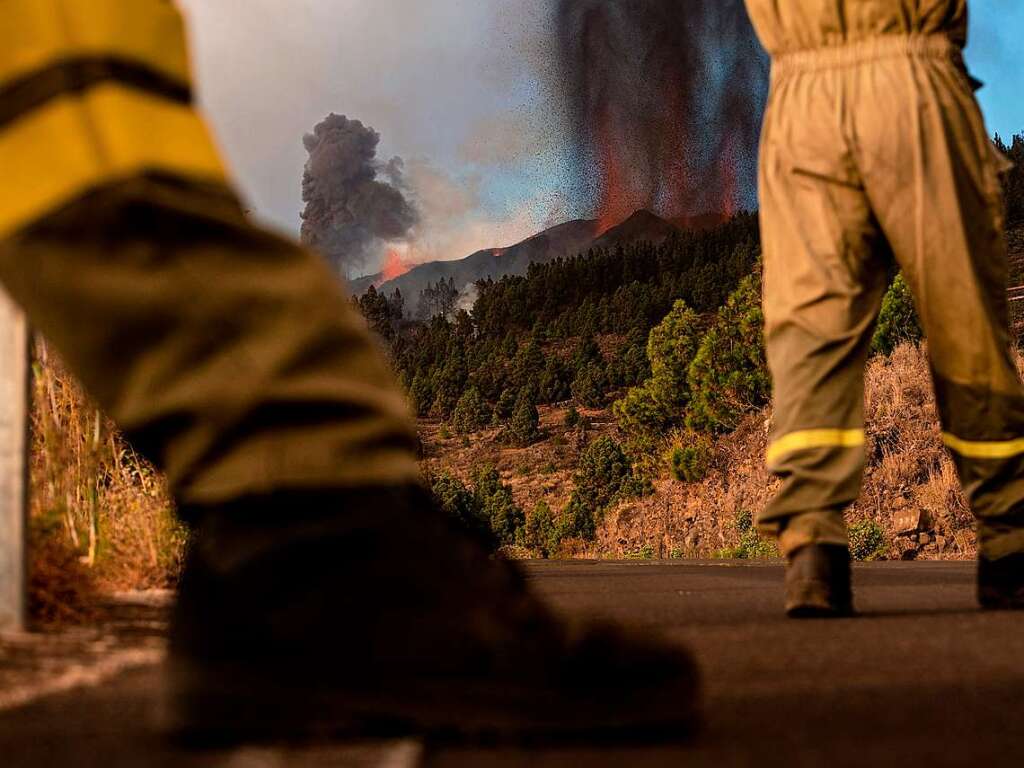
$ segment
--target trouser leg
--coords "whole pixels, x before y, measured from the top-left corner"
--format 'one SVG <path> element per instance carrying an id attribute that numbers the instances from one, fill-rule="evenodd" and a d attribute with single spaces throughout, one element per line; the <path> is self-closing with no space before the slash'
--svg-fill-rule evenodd
<path id="1" fill-rule="evenodd" d="M 418 476 L 410 417 L 379 350 L 325 262 L 299 247 L 249 225 L 230 191 L 166 178 L 142 177 L 97 189 L 8 239 L 0 248 L 0 279 L 101 405 L 125 431 L 130 440 L 166 472 L 175 496 L 190 507 L 286 488 L 341 487 L 416 482 Z"/>
<path id="2" fill-rule="evenodd" d="M 808 72 L 775 79 L 766 118 L 761 161 L 761 201 L 767 357 L 774 385 L 774 412 L 768 454 L 769 469 L 782 480 L 780 490 L 757 520 L 762 533 L 779 536 L 784 555 L 810 544 L 847 544 L 842 512 L 858 495 L 864 465 L 863 371 L 885 282 L 884 250 L 868 201 L 848 152 L 842 127 L 834 108 L 838 82 L 833 72 Z"/>
<path id="3" fill-rule="evenodd" d="M 944 434 L 972 509 L 979 519 L 980 551 L 991 559 L 1024 550 L 1024 390 L 1011 356 L 1006 307 L 1007 263 L 997 158 L 971 90 L 958 66 L 938 58 L 907 58 L 878 64 L 873 78 L 860 80 L 857 100 L 889 116 L 884 127 L 863 119 L 860 131 L 864 139 L 863 164 L 868 190 L 882 225 L 915 296 L 930 351 L 932 370 Z M 893 168 L 906 168 L 906 173 L 893 173 Z"/>

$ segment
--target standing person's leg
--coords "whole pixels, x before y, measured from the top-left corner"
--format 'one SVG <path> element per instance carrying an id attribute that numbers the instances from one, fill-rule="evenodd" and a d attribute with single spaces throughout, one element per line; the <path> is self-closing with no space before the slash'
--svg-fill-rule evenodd
<path id="1" fill-rule="evenodd" d="M 839 73 L 776 62 L 763 138 L 760 182 L 767 356 L 773 379 L 774 413 L 767 458 L 770 470 L 783 481 L 778 493 L 758 520 L 760 531 L 779 537 L 782 552 L 790 561 L 787 576 L 787 610 L 793 615 L 842 613 L 850 611 L 849 560 L 843 511 L 859 494 L 864 460 L 863 403 L 863 371 L 885 282 L 884 246 L 847 145 L 842 113 L 835 107 L 841 100 Z"/>
<path id="2" fill-rule="evenodd" d="M 6 4 L 0 43 L 0 278 L 102 405 L 168 477 L 181 511 L 195 526 L 172 628 L 170 678 L 176 724 L 185 735 L 257 739 L 374 731 L 555 734 L 661 728 L 676 731 L 692 719 L 696 682 L 691 660 L 680 651 L 606 630 L 571 632 L 531 595 L 515 567 L 495 560 L 433 508 L 418 479 L 412 422 L 379 350 L 325 265 L 311 253 L 249 225 L 228 187 L 202 123 L 191 110 L 182 29 L 172 5 L 161 0 L 16 0 Z"/>
<path id="3" fill-rule="evenodd" d="M 860 157 L 871 199 L 914 295 L 928 343 L 945 441 L 952 454 L 967 497 L 978 520 L 982 603 L 989 604 L 1014 603 L 1024 607 L 1024 391 L 1010 352 L 1006 294 L 1008 269 L 999 174 L 1002 162 L 991 143 L 972 89 L 952 47 L 934 43 L 920 46 L 915 56 L 885 59 L 873 66 L 873 76 L 858 82 Z"/>

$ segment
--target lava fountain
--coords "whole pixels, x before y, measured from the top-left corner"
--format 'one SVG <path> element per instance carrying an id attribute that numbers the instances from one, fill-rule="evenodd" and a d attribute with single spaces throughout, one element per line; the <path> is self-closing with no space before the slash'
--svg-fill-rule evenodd
<path id="1" fill-rule="evenodd" d="M 585 208 L 598 218 L 604 230 L 640 209 L 649 209 L 670 220 L 687 221 L 711 214 L 723 217 L 756 205 L 756 166 L 759 130 L 767 89 L 768 65 L 741 0 L 556 0 L 557 33 L 556 87 L 575 137 L 574 164 Z"/>

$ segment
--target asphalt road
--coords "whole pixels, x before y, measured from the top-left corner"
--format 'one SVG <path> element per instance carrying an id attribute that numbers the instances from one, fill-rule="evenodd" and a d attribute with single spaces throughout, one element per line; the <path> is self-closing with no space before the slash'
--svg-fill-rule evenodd
<path id="1" fill-rule="evenodd" d="M 779 565 L 726 562 L 682 562 L 540 563 L 527 566 L 537 589 L 565 612 L 611 617 L 650 628 L 692 648 L 704 673 L 703 728 L 692 743 L 643 749 L 575 748 L 534 752 L 484 749 L 431 751 L 412 743 L 347 746 L 316 751 L 251 751 L 220 755 L 186 756 L 170 752 L 150 731 L 159 676 L 153 668 L 138 669 L 96 688 L 65 693 L 0 714 L 0 765 L 8 767 L 47 765 L 219 765 L 261 768 L 280 765 L 412 767 L 547 766 L 727 766 L 1022 765 L 1024 756 L 1024 614 L 982 613 L 974 605 L 972 563 L 898 563 L 861 566 L 855 571 L 859 617 L 839 621 L 795 622 L 781 617 Z"/>

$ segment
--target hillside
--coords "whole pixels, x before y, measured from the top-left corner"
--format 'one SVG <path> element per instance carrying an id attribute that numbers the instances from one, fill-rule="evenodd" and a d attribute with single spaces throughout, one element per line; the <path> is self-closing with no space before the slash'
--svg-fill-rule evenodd
<path id="1" fill-rule="evenodd" d="M 659 245 L 684 229 L 705 229 L 713 222 L 708 217 L 692 222 L 672 223 L 648 211 L 639 211 L 618 225 L 602 233 L 598 231 L 598 222 L 594 220 L 575 220 L 552 227 L 512 246 L 482 250 L 460 260 L 430 262 L 413 267 L 410 271 L 392 280 L 383 281 L 380 273 L 350 281 L 350 289 L 354 295 L 362 295 L 371 285 L 385 295 L 398 290 L 404 295 L 406 314 L 415 315 L 421 291 L 438 281 L 451 279 L 459 291 L 479 280 L 525 275 L 531 264 L 545 264 L 559 258 L 570 257 L 594 248 L 607 249 L 643 242 Z"/>
<path id="2" fill-rule="evenodd" d="M 943 447 L 924 350 L 907 344 L 888 357 L 876 357 L 868 368 L 866 401 L 869 461 L 863 496 L 846 517 L 861 532 L 881 534 L 876 546 L 863 553 L 879 559 L 966 559 L 974 556 L 975 544 L 971 515 L 959 490 L 952 463 Z M 620 502 L 606 513 L 593 541 L 566 540 L 558 554 L 564 556 L 669 558 L 708 558 L 722 555 L 757 556 L 771 553 L 771 545 L 745 533 L 750 516 L 765 505 L 776 487 L 763 465 L 770 411 L 764 408 L 745 417 L 736 431 L 715 440 L 709 475 L 693 484 L 662 475 L 649 496 Z M 479 466 L 493 465 L 527 515 L 542 501 L 553 510 L 565 509 L 571 497 L 581 452 L 588 443 L 603 435 L 619 435 L 610 409 L 579 409 L 589 424 L 584 428 L 565 426 L 564 419 L 569 403 L 540 408 L 541 441 L 527 448 L 514 448 L 501 441 L 499 428 L 485 428 L 466 437 L 446 435 L 438 420 L 420 420 L 420 430 L 424 445 L 424 466 L 430 473 L 451 472 L 469 485 Z"/>

